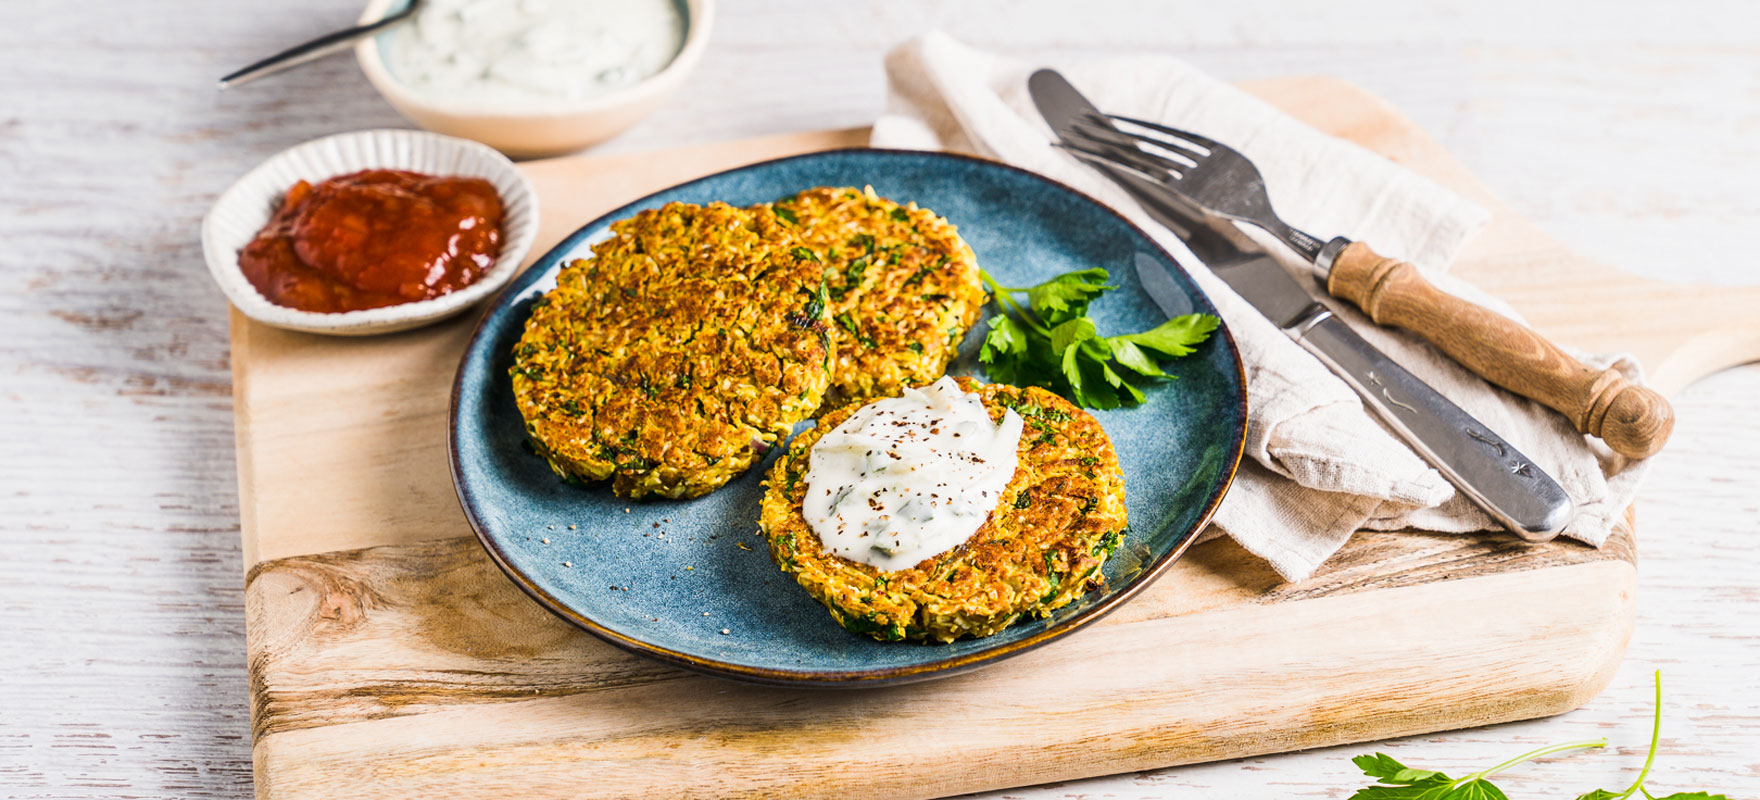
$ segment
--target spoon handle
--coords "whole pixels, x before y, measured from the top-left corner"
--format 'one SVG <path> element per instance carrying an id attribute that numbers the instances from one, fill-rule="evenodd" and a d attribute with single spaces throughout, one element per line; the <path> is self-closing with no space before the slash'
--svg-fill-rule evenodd
<path id="1" fill-rule="evenodd" d="M 361 39 L 410 18 L 420 4 L 420 0 L 413 0 L 404 9 L 372 23 L 357 26 L 324 35 L 253 63 L 220 79 L 219 88 L 225 89 L 252 81 L 265 76 L 290 69 L 346 48 Z"/>

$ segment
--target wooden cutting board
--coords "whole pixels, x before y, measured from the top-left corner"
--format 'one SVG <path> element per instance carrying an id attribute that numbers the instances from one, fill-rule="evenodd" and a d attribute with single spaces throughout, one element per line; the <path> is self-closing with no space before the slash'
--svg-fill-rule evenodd
<path id="1" fill-rule="evenodd" d="M 1608 681 L 1633 629 L 1635 570 L 1631 520 L 1599 551 L 1566 541 L 1534 546 L 1503 536 L 1361 533 L 1313 578 L 1289 585 L 1227 540 L 1199 545 L 1144 594 L 1102 622 L 1052 645 L 966 676 L 893 688 L 837 691 L 768 689 L 693 675 L 628 655 L 551 617 L 507 582 L 478 547 L 453 496 L 443 447 L 449 383 L 474 319 L 368 340 L 317 337 L 265 328 L 234 314 L 232 334 L 255 766 L 260 798 L 699 797 L 920 798 L 1471 726 L 1558 713 L 1583 703 Z M 1246 88 L 1320 128 L 1368 146 L 1496 210 L 1496 218 L 1455 271 L 1506 297 L 1543 332 L 1576 347 L 1637 352 L 1665 392 L 1719 367 L 1760 355 L 1759 291 L 1666 285 L 1621 274 L 1575 255 L 1512 214 L 1421 131 L 1377 99 L 1331 79 L 1291 79 L 1249 84 Z M 794 135 L 611 158 L 578 157 L 527 164 L 545 212 L 535 254 L 599 213 L 655 189 L 712 171 L 773 156 L 864 143 L 863 130 Z"/>

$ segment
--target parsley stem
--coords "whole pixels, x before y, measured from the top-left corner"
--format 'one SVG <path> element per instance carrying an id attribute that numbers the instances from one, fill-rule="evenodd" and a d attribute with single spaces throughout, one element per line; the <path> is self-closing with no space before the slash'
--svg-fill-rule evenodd
<path id="1" fill-rule="evenodd" d="M 1473 781 L 1485 779 L 1522 763 L 1557 752 L 1568 750 L 1605 747 L 1609 742 L 1605 737 L 1595 739 L 1578 741 L 1552 745 L 1517 756 L 1480 772 L 1469 775 L 1454 782 L 1453 786 L 1459 786 Z"/>
<path id="2" fill-rule="evenodd" d="M 1025 310 L 1011 296 L 1012 292 L 1026 291 L 1030 290 L 1002 286 L 993 279 L 987 272 L 980 270 L 980 276 L 982 280 L 991 290 L 992 294 L 1003 305 L 1006 310 L 1012 309 L 1020 321 L 1032 329 L 1044 335 L 1049 336 L 1050 332 L 1048 328 Z"/>
<path id="3" fill-rule="evenodd" d="M 1643 791 L 1646 797 L 1651 797 L 1648 791 L 1643 789 L 1643 785 L 1651 769 L 1658 750 L 1662 712 L 1662 682 L 1660 670 L 1654 673 L 1655 691 L 1655 704 L 1652 737 L 1648 755 L 1638 778 L 1626 791 L 1621 797 L 1630 797 L 1634 792 Z"/>
<path id="4" fill-rule="evenodd" d="M 991 287 L 993 291 L 999 294 L 1003 294 L 1030 291 L 1032 287 L 1012 287 L 1002 286 L 996 281 L 985 270 L 980 270 L 980 276 L 985 283 Z"/>

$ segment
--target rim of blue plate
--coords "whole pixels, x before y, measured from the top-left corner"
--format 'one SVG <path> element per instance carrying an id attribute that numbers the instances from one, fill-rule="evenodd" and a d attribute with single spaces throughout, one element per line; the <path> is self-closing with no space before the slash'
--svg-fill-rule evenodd
<path id="1" fill-rule="evenodd" d="M 657 197 L 723 175 L 791 161 L 844 153 L 941 158 L 1008 170 L 1087 201 L 1111 215 L 1182 272 L 1186 268 L 1136 224 L 1106 204 L 1081 191 L 1043 175 L 1002 162 L 956 153 L 850 146 L 767 159 L 713 172 L 651 192 L 582 224 L 514 277 L 480 316 L 462 354 L 451 389 L 446 438 L 449 469 L 458 500 L 479 542 L 504 574 L 529 597 L 560 618 L 621 649 L 691 671 L 753 683 L 793 687 L 849 688 L 886 686 L 954 675 L 1036 649 L 1105 617 L 1156 581 L 1196 541 L 1197 533 L 1207 526 L 1236 478 L 1244 449 L 1248 402 L 1244 364 L 1227 323 L 1217 328 L 1235 365 L 1241 389 L 1237 411 L 1242 424 L 1234 430 L 1226 474 L 1210 494 L 1202 513 L 1182 535 L 1180 543 L 1145 567 L 1126 584 L 1081 611 L 1030 636 L 955 657 L 892 667 L 850 670 L 787 670 L 733 663 L 682 652 L 613 631 L 544 591 L 511 563 L 481 521 L 474 499 L 463 474 L 456 440 L 465 366 L 477 349 L 492 319 L 523 290 L 522 279 L 533 269 L 546 270 L 566 252 L 571 251 L 600 223 L 623 218 L 652 204 Z"/>

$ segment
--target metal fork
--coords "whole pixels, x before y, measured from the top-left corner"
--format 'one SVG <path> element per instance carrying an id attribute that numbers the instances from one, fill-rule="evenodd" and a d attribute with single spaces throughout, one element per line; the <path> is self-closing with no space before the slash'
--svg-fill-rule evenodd
<path id="1" fill-rule="evenodd" d="M 1312 262 L 1320 258 L 1324 242 L 1285 223 L 1272 208 L 1263 177 L 1251 161 L 1232 148 L 1199 135 L 1136 118 L 1107 114 L 1102 118 L 1157 132 L 1162 136 L 1150 137 L 1111 125 L 1077 124 L 1073 129 L 1078 136 L 1064 147 L 1119 162 L 1168 184 L 1189 201 L 1217 215 L 1260 226 Z"/>
<path id="2" fill-rule="evenodd" d="M 1366 245 L 1340 236 L 1324 242 L 1285 223 L 1272 208 L 1262 175 L 1249 159 L 1230 147 L 1191 132 L 1140 119 L 1106 114 L 1094 114 L 1069 126 L 1062 147 L 1143 174 L 1212 214 L 1254 225 L 1268 231 L 1313 264 L 1329 293 L 1358 305 L 1375 323 L 1411 330 L 1467 368 L 1496 385 L 1542 403 L 1567 416 L 1580 432 L 1602 438 L 1614 451 L 1631 458 L 1645 458 L 1659 451 L 1671 433 L 1674 419 L 1671 406 L 1660 393 L 1632 383 L 1614 369 L 1599 370 L 1582 363 L 1534 331 L 1502 315 L 1435 288 L 1411 264 L 1378 255 Z M 1115 122 L 1155 134 L 1119 128 Z"/>

